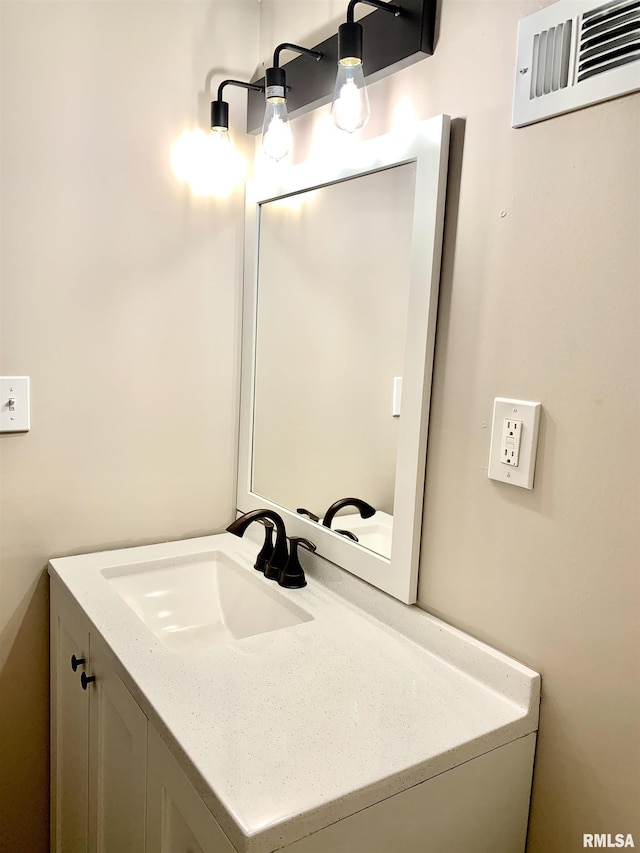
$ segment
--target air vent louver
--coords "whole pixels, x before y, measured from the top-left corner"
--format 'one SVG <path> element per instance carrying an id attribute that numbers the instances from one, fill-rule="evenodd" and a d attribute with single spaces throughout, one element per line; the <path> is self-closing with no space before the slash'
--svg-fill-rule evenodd
<path id="1" fill-rule="evenodd" d="M 603 72 L 640 59 L 640 0 L 632 2 L 617 2 L 609 3 L 583 15 L 579 49 L 577 83 Z"/>
<path id="2" fill-rule="evenodd" d="M 640 89 L 640 0 L 616 0 L 604 4 L 586 0 L 561 0 L 520 21 L 513 119 L 513 126 L 521 126 Z"/>
<path id="3" fill-rule="evenodd" d="M 535 98 L 567 86 L 568 80 L 571 41 L 572 21 L 569 20 L 534 36 L 533 53 L 531 72 L 530 98 Z"/>

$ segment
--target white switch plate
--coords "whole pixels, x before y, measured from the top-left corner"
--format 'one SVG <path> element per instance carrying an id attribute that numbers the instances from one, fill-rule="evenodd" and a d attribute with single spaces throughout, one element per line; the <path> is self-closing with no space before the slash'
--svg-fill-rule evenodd
<path id="1" fill-rule="evenodd" d="M 0 433 L 27 432 L 30 428 L 29 377 L 0 377 Z"/>
<path id="2" fill-rule="evenodd" d="M 494 404 L 488 477 L 496 480 L 529 489 L 533 489 L 541 405 L 541 403 L 495 397 Z M 509 431 L 505 429 L 505 423 L 511 420 L 520 424 L 519 452 L 516 458 L 517 465 L 505 462 L 505 445 L 508 440 Z"/>

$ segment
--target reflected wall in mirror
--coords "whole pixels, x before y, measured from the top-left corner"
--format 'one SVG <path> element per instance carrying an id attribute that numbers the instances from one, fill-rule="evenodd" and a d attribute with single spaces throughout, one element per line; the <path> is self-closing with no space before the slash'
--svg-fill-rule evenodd
<path id="1" fill-rule="evenodd" d="M 258 266 L 252 476 L 251 490 L 290 510 L 305 508 L 320 518 L 339 497 L 356 496 L 376 508 L 377 516 L 366 521 L 351 506 L 340 510 L 331 527 L 346 530 L 362 545 L 390 558 L 399 417 L 392 410 L 394 386 L 401 381 L 406 340 L 416 163 L 412 162 L 261 204 Z"/>
<path id="2" fill-rule="evenodd" d="M 288 169 L 278 185 L 257 182 L 247 187 L 243 353 L 238 488 L 238 511 L 267 507 L 281 512 L 290 535 L 307 537 L 317 545 L 318 553 L 409 604 L 416 598 L 428 421 L 448 152 L 449 118 L 440 116 L 417 125 L 413 134 L 389 135 L 357 145 L 357 166 L 326 168 L 312 162 Z M 332 502 L 352 496 L 370 503 L 376 514 L 364 519 L 352 505 L 340 510 L 329 529 L 320 523 Z M 395 418 L 392 409 L 394 382 L 402 378 L 402 414 Z M 319 518 L 319 522 L 296 512 L 300 508 Z"/>

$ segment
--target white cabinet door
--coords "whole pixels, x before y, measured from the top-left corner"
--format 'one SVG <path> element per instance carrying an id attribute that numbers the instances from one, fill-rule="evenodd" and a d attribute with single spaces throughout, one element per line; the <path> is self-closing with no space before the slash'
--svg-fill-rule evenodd
<path id="1" fill-rule="evenodd" d="M 121 680 L 107 661 L 102 641 L 92 633 L 90 640 L 91 674 L 96 680 L 87 686 L 90 696 L 89 757 L 89 851 L 99 853 L 145 853 L 145 820 L 147 753 L 147 719 Z"/>
<path id="2" fill-rule="evenodd" d="M 57 588 L 52 587 L 51 596 L 50 646 L 51 670 L 51 850 L 57 853 L 86 853 L 88 841 L 88 790 L 87 783 L 89 720 L 89 697 L 81 686 L 81 677 L 89 658 L 89 641 L 88 624 L 78 612 L 69 607 Z"/>
<path id="3" fill-rule="evenodd" d="M 100 638 L 90 634 L 90 624 L 59 584 L 51 582 L 51 848 L 54 853 L 145 853 L 147 718 L 108 662 L 104 644 Z"/>
<path id="4" fill-rule="evenodd" d="M 147 853 L 236 853 L 235 849 L 211 814 L 185 774 L 155 731 L 149 726 L 148 751 L 147 832 Z"/>

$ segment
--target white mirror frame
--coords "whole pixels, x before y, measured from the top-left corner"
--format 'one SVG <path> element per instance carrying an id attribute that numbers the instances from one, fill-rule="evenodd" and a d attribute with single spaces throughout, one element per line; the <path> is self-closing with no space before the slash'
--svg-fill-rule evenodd
<path id="1" fill-rule="evenodd" d="M 307 163 L 286 169 L 278 182 L 262 180 L 248 184 L 246 200 L 242 356 L 237 506 L 242 513 L 259 508 L 269 508 L 279 513 L 285 522 L 288 535 L 308 538 L 316 545 L 318 554 L 407 604 L 416 602 L 424 493 L 427 441 L 442 243 L 448 157 L 450 118 L 442 115 L 417 124 L 414 131 L 388 134 L 359 144 L 353 149 L 358 165 L 332 167 Z M 259 237 L 261 204 L 273 200 L 409 162 L 416 162 L 416 172 L 409 291 L 409 305 L 403 374 L 402 413 L 399 424 L 394 500 L 392 548 L 390 560 L 252 491 L 253 418 Z"/>

